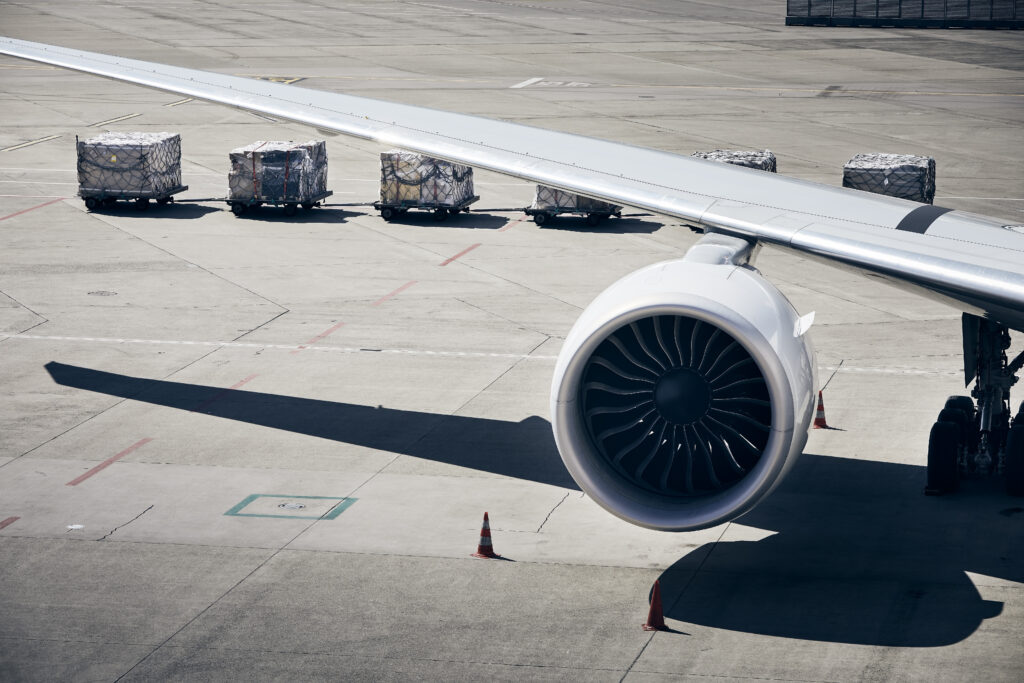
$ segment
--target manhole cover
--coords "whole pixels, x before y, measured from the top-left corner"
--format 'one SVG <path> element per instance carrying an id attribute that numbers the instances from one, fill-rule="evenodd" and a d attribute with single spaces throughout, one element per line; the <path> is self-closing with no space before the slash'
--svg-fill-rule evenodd
<path id="1" fill-rule="evenodd" d="M 96 291 L 92 291 L 88 292 L 88 295 L 97 296 L 113 296 L 117 294 L 117 292 L 112 291 L 98 290 Z"/>
<path id="2" fill-rule="evenodd" d="M 294 502 L 286 502 L 278 504 L 278 508 L 286 510 L 303 510 L 306 506 L 305 504 Z"/>

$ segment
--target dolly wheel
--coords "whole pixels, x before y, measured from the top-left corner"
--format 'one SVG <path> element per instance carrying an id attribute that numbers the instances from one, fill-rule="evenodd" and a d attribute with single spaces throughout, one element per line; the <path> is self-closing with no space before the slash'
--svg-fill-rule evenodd
<path id="1" fill-rule="evenodd" d="M 297 204 L 293 203 L 287 203 L 284 208 L 284 212 L 286 216 L 294 216 L 297 212 L 298 208 Z"/>
<path id="2" fill-rule="evenodd" d="M 231 212 L 237 216 L 241 216 L 246 210 L 246 206 L 239 202 L 232 202 L 230 205 Z"/>
<path id="3" fill-rule="evenodd" d="M 304 210 L 310 210 L 316 205 L 312 202 L 303 202 L 301 205 Z"/>
<path id="4" fill-rule="evenodd" d="M 100 201 L 93 197 L 85 197 L 84 201 L 86 208 L 91 211 L 95 210 L 100 206 Z"/>
<path id="5" fill-rule="evenodd" d="M 443 221 L 447 218 L 448 214 L 447 209 L 443 208 L 438 208 L 434 210 L 433 215 L 434 220 L 438 222 Z"/>
<path id="6" fill-rule="evenodd" d="M 167 204 L 171 201 L 171 197 L 167 196 L 169 197 L 160 197 L 156 199 L 157 204 L 162 206 Z"/>
<path id="7" fill-rule="evenodd" d="M 135 206 L 136 210 L 141 211 L 146 211 L 149 207 L 149 197 L 140 197 L 135 199 Z"/>
<path id="8" fill-rule="evenodd" d="M 533 216 L 533 220 L 535 224 L 539 226 L 545 224 L 549 218 L 547 214 L 543 213 L 538 213 Z"/>
<path id="9" fill-rule="evenodd" d="M 392 208 L 388 207 L 383 207 L 380 211 L 381 216 L 383 220 L 388 221 L 392 220 L 395 216 L 395 212 Z"/>
<path id="10" fill-rule="evenodd" d="M 601 217 L 597 214 L 588 214 L 586 220 L 587 224 L 592 227 L 596 226 L 601 222 Z"/>

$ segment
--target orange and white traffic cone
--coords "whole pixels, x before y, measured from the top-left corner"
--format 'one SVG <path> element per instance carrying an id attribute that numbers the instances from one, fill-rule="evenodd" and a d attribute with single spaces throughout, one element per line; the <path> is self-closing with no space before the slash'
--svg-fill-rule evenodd
<path id="1" fill-rule="evenodd" d="M 816 416 L 813 423 L 813 428 L 818 429 L 822 428 L 829 429 L 829 427 L 826 421 L 823 402 L 822 392 L 819 390 L 818 402 Z"/>
<path id="2" fill-rule="evenodd" d="M 653 587 L 649 612 L 647 620 L 642 626 L 643 630 L 647 631 L 668 630 L 664 620 L 661 596 L 660 591 L 660 582 L 656 580 Z"/>
<path id="3" fill-rule="evenodd" d="M 488 514 L 486 511 L 484 515 L 480 538 L 477 551 L 471 556 L 481 558 L 501 558 L 493 550 Z"/>

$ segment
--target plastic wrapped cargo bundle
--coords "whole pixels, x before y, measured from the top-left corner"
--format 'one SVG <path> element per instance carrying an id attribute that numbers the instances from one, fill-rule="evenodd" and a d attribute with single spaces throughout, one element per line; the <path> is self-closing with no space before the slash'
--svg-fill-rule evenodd
<path id="1" fill-rule="evenodd" d="M 381 175 L 380 204 L 391 206 L 422 206 L 455 207 L 463 205 L 474 197 L 473 171 L 471 167 L 441 160 L 410 152 L 392 150 L 381 154 Z"/>
<path id="2" fill-rule="evenodd" d="M 168 194 L 181 186 L 181 154 L 180 135 L 175 133 L 107 132 L 86 140 L 77 142 L 79 194 L 84 197 L 100 195 L 115 196 L 160 197 Z"/>
<path id="3" fill-rule="evenodd" d="M 843 166 L 843 186 L 850 188 L 927 203 L 934 202 L 936 170 L 934 158 L 930 157 L 901 154 L 872 153 L 856 155 Z"/>
<path id="4" fill-rule="evenodd" d="M 777 172 L 777 164 L 775 155 L 769 150 L 755 150 L 751 151 L 735 150 L 714 150 L 709 152 L 695 152 L 692 156 L 698 158 L 726 163 L 771 172 Z"/>
<path id="5" fill-rule="evenodd" d="M 306 201 L 326 194 L 327 158 L 325 140 L 312 140 L 304 143 L 296 143 L 288 141 L 258 141 L 247 146 L 232 150 L 229 155 L 231 166 L 229 174 L 229 200 L 248 201 L 252 200 L 281 201 L 285 200 Z"/>
<path id="6" fill-rule="evenodd" d="M 577 211 L 591 213 L 606 213 L 613 214 L 619 211 L 621 207 L 602 201 L 537 184 L 534 200 L 530 208 L 534 210 L 557 212 L 570 212 Z"/>

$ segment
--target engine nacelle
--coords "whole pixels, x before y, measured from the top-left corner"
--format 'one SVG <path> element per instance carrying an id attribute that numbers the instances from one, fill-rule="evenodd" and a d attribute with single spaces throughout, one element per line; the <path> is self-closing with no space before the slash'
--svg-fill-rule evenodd
<path id="1" fill-rule="evenodd" d="M 552 385 L 552 424 L 556 442 L 566 467 L 580 487 L 605 509 L 634 524 L 659 530 L 685 531 L 711 527 L 743 515 L 766 496 L 792 466 L 804 446 L 814 406 L 815 366 L 813 349 L 804 333 L 807 325 L 784 296 L 752 267 L 678 260 L 648 266 L 619 280 L 595 299 L 571 329 L 559 357 Z"/>

